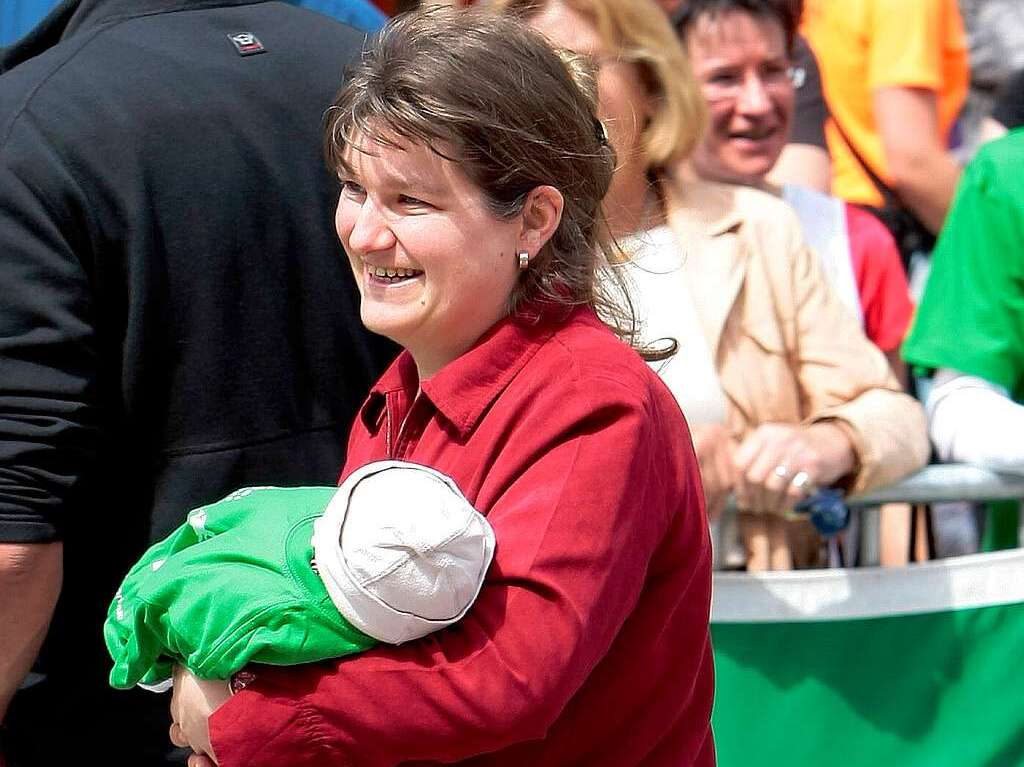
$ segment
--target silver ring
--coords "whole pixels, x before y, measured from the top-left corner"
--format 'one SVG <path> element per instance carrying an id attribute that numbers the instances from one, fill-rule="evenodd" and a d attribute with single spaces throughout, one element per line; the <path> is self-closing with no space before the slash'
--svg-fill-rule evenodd
<path id="1" fill-rule="evenodd" d="M 796 473 L 793 477 L 791 484 L 796 488 L 802 492 L 808 491 L 811 482 L 809 474 L 805 471 L 801 470 Z"/>
<path id="2" fill-rule="evenodd" d="M 784 465 L 779 464 L 775 467 L 773 471 L 774 474 L 781 479 L 787 478 L 790 474 L 789 468 Z"/>

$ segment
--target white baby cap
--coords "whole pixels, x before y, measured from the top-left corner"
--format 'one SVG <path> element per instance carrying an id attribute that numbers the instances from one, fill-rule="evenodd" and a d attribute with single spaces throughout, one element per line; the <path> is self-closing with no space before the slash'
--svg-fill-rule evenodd
<path id="1" fill-rule="evenodd" d="M 369 636 L 395 645 L 423 636 L 462 619 L 478 595 L 494 552 L 495 538 L 488 521 L 467 501 L 451 478 L 428 467 L 402 461 L 379 461 L 356 469 L 341 485 L 314 528 L 313 542 L 318 570 L 335 605 L 346 619 Z"/>

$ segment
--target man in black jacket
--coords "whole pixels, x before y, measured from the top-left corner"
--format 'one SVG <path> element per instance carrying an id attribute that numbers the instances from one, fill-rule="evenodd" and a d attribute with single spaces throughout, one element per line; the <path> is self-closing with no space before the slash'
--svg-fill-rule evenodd
<path id="1" fill-rule="evenodd" d="M 362 47 L 362 34 L 305 10 L 261 0 L 67 0 L 17 46 L 0 52 L 0 706 L 9 767 L 73 765 L 85 760 L 132 767 L 179 763 L 167 757 L 168 698 L 150 693 L 108 691 L 100 624 L 120 578 L 148 544 L 180 523 L 186 510 L 247 484 L 332 484 L 338 476 L 351 417 L 394 349 L 363 331 L 358 316 L 358 299 L 332 225 L 337 189 L 320 158 L 320 123 L 347 63 Z M 45 634 L 46 640 L 34 672 L 24 679 Z"/>

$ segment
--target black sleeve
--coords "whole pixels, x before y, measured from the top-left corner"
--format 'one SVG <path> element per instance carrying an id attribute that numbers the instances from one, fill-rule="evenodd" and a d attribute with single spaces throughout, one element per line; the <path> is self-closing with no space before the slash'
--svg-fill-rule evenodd
<path id="1" fill-rule="evenodd" d="M 0 118 L 6 137 L 0 137 L 0 393 L 0 542 L 43 542 L 61 538 L 61 514 L 67 497 L 96 451 L 94 408 L 88 403 L 95 375 L 96 359 L 87 273 L 75 249 L 73 232 L 82 232 L 85 208 L 70 171 L 25 112 L 13 126 Z"/>
<path id="2" fill-rule="evenodd" d="M 796 144 L 808 144 L 827 150 L 825 134 L 825 125 L 829 116 L 829 110 L 823 94 L 819 68 L 813 53 L 805 40 L 798 36 L 795 41 L 793 54 L 794 64 L 796 93 L 794 117 L 789 142 Z"/>
<path id="3" fill-rule="evenodd" d="M 991 116 L 1009 130 L 1019 127 L 1024 124 L 1024 68 L 1016 72 L 1004 85 L 997 99 Z"/>

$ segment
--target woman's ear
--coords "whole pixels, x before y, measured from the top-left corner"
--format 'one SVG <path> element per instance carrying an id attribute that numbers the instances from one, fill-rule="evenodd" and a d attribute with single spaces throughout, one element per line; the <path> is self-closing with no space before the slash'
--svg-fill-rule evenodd
<path id="1" fill-rule="evenodd" d="M 517 249 L 527 251 L 531 257 L 536 256 L 558 228 L 564 207 L 564 199 L 560 191 L 551 186 L 545 185 L 534 188 L 527 196 L 522 213 L 522 226 Z"/>

